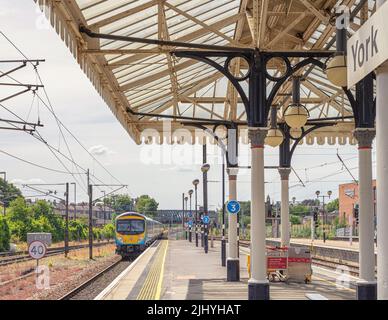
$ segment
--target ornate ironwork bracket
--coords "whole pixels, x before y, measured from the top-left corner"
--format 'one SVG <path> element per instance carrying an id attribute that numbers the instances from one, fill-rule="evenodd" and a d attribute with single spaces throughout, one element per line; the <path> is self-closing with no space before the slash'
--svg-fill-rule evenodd
<path id="1" fill-rule="evenodd" d="M 375 128 L 376 108 L 376 100 L 374 97 L 374 84 L 375 74 L 371 73 L 362 80 L 356 84 L 356 93 L 354 97 L 353 93 L 347 88 L 343 88 L 344 91 L 350 103 L 353 112 L 355 124 L 356 128 Z"/>
<path id="2" fill-rule="evenodd" d="M 190 58 L 207 64 L 223 74 L 232 84 L 239 94 L 245 107 L 249 127 L 266 127 L 270 108 L 281 86 L 294 74 L 304 67 L 311 64 L 324 70 L 325 64 L 318 58 L 329 58 L 334 53 L 330 52 L 316 52 L 312 51 L 298 52 L 261 52 L 257 50 L 250 52 L 242 51 L 240 52 L 232 52 L 226 51 L 222 52 L 202 51 L 176 51 L 172 53 L 176 56 L 183 58 Z M 230 72 L 231 63 L 234 58 L 241 58 L 245 60 L 248 65 L 248 71 L 243 77 L 237 77 Z M 282 75 L 278 77 L 271 75 L 267 68 L 268 62 L 274 58 L 279 58 L 283 60 L 286 69 Z M 240 82 L 248 81 L 248 93 L 245 92 Z M 267 95 L 267 82 L 270 81 L 274 83 L 270 92 Z M 213 59 L 216 58 L 225 58 L 224 64 L 220 64 Z M 292 58 L 303 59 L 293 65 Z"/>
<path id="3" fill-rule="evenodd" d="M 279 148 L 279 168 L 290 168 L 291 166 L 292 157 L 298 144 L 310 133 L 320 128 L 334 125 L 336 123 L 316 123 L 309 125 L 313 125 L 307 129 L 301 127 L 302 133 L 298 138 L 291 136 L 291 128 L 285 123 L 278 124 L 279 129 L 283 132 L 284 138 L 282 143 Z M 291 147 L 291 140 L 294 141 Z"/>

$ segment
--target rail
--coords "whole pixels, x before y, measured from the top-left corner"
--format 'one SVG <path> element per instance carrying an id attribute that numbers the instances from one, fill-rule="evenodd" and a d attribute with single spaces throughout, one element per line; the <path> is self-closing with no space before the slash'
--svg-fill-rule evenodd
<path id="1" fill-rule="evenodd" d="M 3 266 L 11 264 L 33 260 L 28 254 L 28 252 L 24 251 L 13 253 L 9 252 L 5 252 L 0 255 L 0 266 Z M 46 256 L 52 256 L 61 254 L 65 252 L 65 247 L 57 247 L 55 248 L 48 248 Z M 87 244 L 82 244 L 84 245 L 79 245 L 69 246 L 69 251 L 79 250 L 80 249 L 87 248 L 90 246 Z M 109 241 L 107 242 L 98 242 L 93 244 L 94 247 L 98 247 L 102 246 L 113 243 Z"/>

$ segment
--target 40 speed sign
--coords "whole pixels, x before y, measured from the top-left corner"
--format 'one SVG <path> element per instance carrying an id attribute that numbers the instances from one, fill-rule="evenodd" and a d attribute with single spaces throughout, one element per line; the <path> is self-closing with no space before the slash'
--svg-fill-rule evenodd
<path id="1" fill-rule="evenodd" d="M 44 243 L 40 241 L 34 241 L 30 243 L 28 250 L 30 257 L 36 260 L 42 259 L 46 254 L 46 247 Z"/>

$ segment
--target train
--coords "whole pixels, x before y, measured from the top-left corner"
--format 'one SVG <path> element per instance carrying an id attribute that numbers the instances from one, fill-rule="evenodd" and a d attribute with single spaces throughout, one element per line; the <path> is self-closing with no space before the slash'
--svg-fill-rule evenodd
<path id="1" fill-rule="evenodd" d="M 156 240 L 162 238 L 165 234 L 165 229 L 163 224 L 137 212 L 126 212 L 117 216 L 115 220 L 115 234 L 116 254 L 120 255 L 124 258 L 131 257 L 143 251 Z"/>

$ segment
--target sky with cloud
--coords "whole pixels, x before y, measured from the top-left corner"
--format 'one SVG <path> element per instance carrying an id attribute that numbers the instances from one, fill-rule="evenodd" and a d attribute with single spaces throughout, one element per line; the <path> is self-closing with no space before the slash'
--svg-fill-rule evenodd
<path id="1" fill-rule="evenodd" d="M 46 59 L 38 68 L 48 96 L 50 104 L 42 89 L 37 90 L 43 101 L 39 101 L 31 92 L 3 102 L 0 108 L 0 119 L 16 119 L 15 114 L 25 120 L 33 122 L 41 121 L 44 127 L 38 129 L 40 135 L 51 147 L 27 133 L 0 129 L 0 171 L 7 171 L 7 178 L 20 186 L 30 183 L 60 183 L 77 181 L 77 199 L 86 201 L 86 175 L 82 169 L 90 169 L 94 184 L 116 184 L 121 183 L 129 185 L 126 192 L 133 196 L 148 194 L 156 198 L 162 208 L 181 208 L 181 194 L 192 188 L 191 181 L 201 177 L 200 169 L 202 146 L 159 146 L 136 145 L 131 139 L 102 100 L 58 36 L 49 26 L 32 0 L 1 0 L 0 11 L 0 31 L 10 38 L 29 59 Z M 302 186 L 295 174 L 291 175 L 290 197 L 295 197 L 299 200 L 314 198 L 316 190 L 326 191 L 331 190 L 337 196 L 339 183 L 350 182 L 352 178 L 336 157 L 337 148 L 353 174 L 357 179 L 357 150 L 355 146 L 312 146 L 300 145 L 296 150 L 293 160 L 293 166 L 306 187 Z M 216 146 L 208 146 L 208 159 L 212 166 L 209 175 L 209 202 L 211 209 L 221 205 L 221 167 L 220 152 Z M 274 170 L 266 170 L 266 192 L 273 199 L 280 199 L 279 174 Z M 241 169 L 238 182 L 238 199 L 247 201 L 250 196 L 250 173 L 248 169 Z M 0 33 L 0 60 L 23 59 L 21 55 Z M 38 83 L 33 67 L 29 66 L 11 75 L 22 83 Z M 278 164 L 278 151 L 267 147 L 265 165 L 273 166 Z M 250 151 L 248 146 L 240 146 L 240 165 L 249 165 Z M 20 89 L 0 86 L 0 100 Z M 81 147 L 63 126 L 59 126 L 52 112 L 81 143 Z M 0 71 L 4 72 L 11 68 L 12 64 L 0 63 Z M 17 157 L 56 171 L 51 171 L 23 162 Z M 104 188 L 98 188 L 94 193 L 99 196 Z M 9 78 L 3 77 L 0 82 L 12 82 Z M 200 189 L 199 202 L 202 199 Z M 75 166 L 71 160 L 80 166 Z"/>

